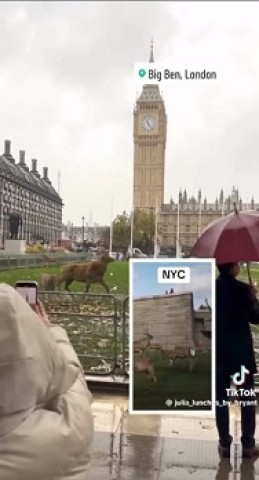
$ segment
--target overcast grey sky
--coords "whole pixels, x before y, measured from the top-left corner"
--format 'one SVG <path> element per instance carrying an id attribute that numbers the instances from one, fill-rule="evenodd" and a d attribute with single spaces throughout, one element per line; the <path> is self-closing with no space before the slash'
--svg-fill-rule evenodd
<path id="1" fill-rule="evenodd" d="M 32 158 L 37 158 L 40 174 L 43 166 L 48 166 L 53 185 L 57 187 L 58 169 L 61 173 L 60 192 L 64 202 L 64 220 L 80 224 L 82 215 L 88 219 L 90 209 L 94 222 L 109 223 L 111 214 L 111 198 L 114 197 L 114 215 L 131 208 L 133 161 L 133 109 L 136 96 L 136 84 L 134 78 L 134 63 L 148 60 L 150 37 L 154 37 L 156 61 L 173 65 L 176 70 L 183 68 L 206 68 L 216 70 L 218 79 L 212 82 L 174 82 L 162 87 L 168 118 L 168 136 L 166 154 L 166 202 L 173 196 L 176 200 L 179 187 L 186 188 L 189 194 L 196 194 L 200 186 L 212 202 L 222 186 L 228 193 L 234 184 L 239 187 L 244 200 L 254 195 L 258 202 L 259 158 L 259 4 L 255 2 L 143 2 L 104 3 L 78 2 L 0 2 L 0 146 L 6 138 L 12 140 L 12 154 L 17 158 L 19 149 L 26 149 L 26 161 L 30 164 Z"/>

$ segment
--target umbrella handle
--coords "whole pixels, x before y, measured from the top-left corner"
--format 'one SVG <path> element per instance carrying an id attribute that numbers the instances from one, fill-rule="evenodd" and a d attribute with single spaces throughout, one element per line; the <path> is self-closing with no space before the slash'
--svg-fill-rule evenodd
<path id="1" fill-rule="evenodd" d="M 253 284 L 250 270 L 249 263 L 246 264 L 247 268 L 247 271 L 249 283 L 251 285 Z"/>

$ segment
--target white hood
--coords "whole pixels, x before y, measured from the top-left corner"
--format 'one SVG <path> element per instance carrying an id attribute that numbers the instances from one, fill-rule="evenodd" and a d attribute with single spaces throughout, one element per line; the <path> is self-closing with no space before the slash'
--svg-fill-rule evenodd
<path id="1" fill-rule="evenodd" d="M 45 326 L 20 295 L 9 285 L 0 284 L 0 435 L 6 434 L 20 424 L 37 406 L 46 405 L 58 394 L 66 392 L 74 383 L 79 373 L 78 365 L 69 364 L 60 348 L 59 348 L 50 334 L 49 329 Z"/>

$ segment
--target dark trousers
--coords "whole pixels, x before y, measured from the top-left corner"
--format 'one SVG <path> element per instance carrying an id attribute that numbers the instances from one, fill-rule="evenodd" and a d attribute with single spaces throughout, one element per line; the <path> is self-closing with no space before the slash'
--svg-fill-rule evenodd
<path id="1" fill-rule="evenodd" d="M 241 427 L 242 433 L 241 442 L 243 446 L 249 448 L 254 446 L 255 442 L 254 438 L 256 425 L 256 409 L 255 405 L 256 397 L 252 395 L 239 395 L 239 397 L 229 397 L 226 389 L 230 388 L 231 379 L 228 373 L 218 371 L 216 375 L 216 423 L 219 435 L 220 442 L 223 447 L 227 447 L 231 443 L 232 439 L 229 432 L 229 410 L 228 406 L 231 400 L 231 399 L 236 400 L 239 402 L 251 402 L 251 404 L 242 406 L 241 403 Z M 246 375 L 245 384 L 236 387 L 239 392 L 242 388 L 247 392 L 254 389 L 254 380 L 253 375 Z"/>

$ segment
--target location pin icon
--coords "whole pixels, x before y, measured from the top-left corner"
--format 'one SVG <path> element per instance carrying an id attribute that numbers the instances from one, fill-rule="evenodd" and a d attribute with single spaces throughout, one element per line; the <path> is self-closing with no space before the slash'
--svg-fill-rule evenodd
<path id="1" fill-rule="evenodd" d="M 143 78 L 144 78 L 146 74 L 146 70 L 144 69 L 140 69 L 139 72 L 138 71 L 140 77 Z"/>

